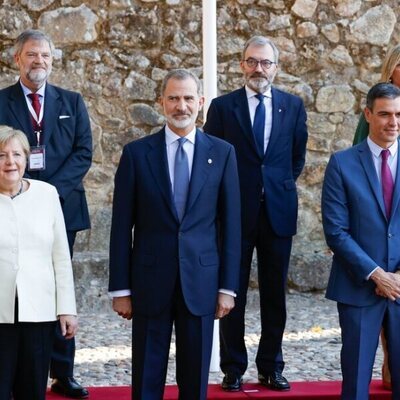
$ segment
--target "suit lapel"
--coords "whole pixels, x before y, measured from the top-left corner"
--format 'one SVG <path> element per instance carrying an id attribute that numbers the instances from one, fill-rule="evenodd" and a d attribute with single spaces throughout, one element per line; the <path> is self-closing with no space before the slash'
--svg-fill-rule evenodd
<path id="1" fill-rule="evenodd" d="M 360 144 L 358 149 L 361 162 L 364 169 L 373 193 L 379 205 L 384 218 L 386 218 L 386 214 L 381 185 L 378 178 L 372 158 L 372 156 L 366 140 Z"/>
<path id="2" fill-rule="evenodd" d="M 211 171 L 210 164 L 210 159 L 212 163 L 212 159 L 210 153 L 211 144 L 204 133 L 197 129 L 196 132 L 195 147 L 189 191 L 188 198 L 185 215 L 188 213 L 193 206 Z"/>
<path id="3" fill-rule="evenodd" d="M 236 117 L 244 135 L 249 142 L 250 145 L 256 154 L 259 156 L 256 144 L 254 139 L 251 121 L 247 96 L 246 91 L 244 86 L 239 92 L 235 100 L 234 111 Z"/>
<path id="4" fill-rule="evenodd" d="M 147 158 L 150 170 L 162 194 L 162 195 L 175 219 L 178 220 L 178 218 L 173 199 L 171 184 L 169 173 L 168 163 L 166 151 L 165 134 L 165 130 L 163 129 L 153 136 L 153 139 L 150 143 L 151 148 L 147 154 Z"/>
<path id="5" fill-rule="evenodd" d="M 20 126 L 20 130 L 21 130 L 27 135 L 29 143 L 32 145 L 37 145 L 37 139 L 33 131 L 33 127 L 29 110 L 26 104 L 25 97 L 23 91 L 19 82 L 13 86 L 10 95 L 9 100 L 9 107 L 15 118 L 15 119 Z"/>
<path id="6" fill-rule="evenodd" d="M 43 121 L 43 143 L 46 144 L 48 143 L 50 138 L 53 133 L 59 117 L 62 105 L 59 95 L 53 86 L 49 84 L 46 84 L 45 95 L 45 99 Z"/>
<path id="7" fill-rule="evenodd" d="M 283 124 L 283 120 L 285 112 L 285 106 L 282 100 L 282 96 L 273 88 L 271 89 L 272 97 L 272 123 L 271 132 L 266 152 L 264 157 L 267 157 L 269 153 L 273 152 L 275 144 L 277 143 L 280 136 L 280 129 L 282 129 Z"/>

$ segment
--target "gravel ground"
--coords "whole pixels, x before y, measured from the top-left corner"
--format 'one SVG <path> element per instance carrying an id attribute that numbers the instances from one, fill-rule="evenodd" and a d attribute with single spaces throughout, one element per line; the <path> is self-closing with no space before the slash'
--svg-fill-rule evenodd
<path id="1" fill-rule="evenodd" d="M 288 318 L 284 338 L 283 349 L 286 366 L 284 372 L 285 377 L 290 381 L 340 380 L 340 351 L 341 345 L 337 314 L 336 303 L 325 299 L 322 294 L 308 294 L 294 292 L 287 295 Z M 131 381 L 131 323 L 122 319 L 115 314 L 110 309 L 110 313 L 80 315 L 80 329 L 76 339 L 77 345 L 75 364 L 75 376 L 79 382 L 86 386 L 102 386 L 129 385 Z M 246 321 L 246 342 L 249 355 L 249 366 L 243 381 L 257 381 L 257 370 L 254 362 L 259 338 L 259 324 L 258 299 L 255 291 L 250 291 Z M 171 344 L 167 383 L 175 383 L 175 364 L 174 360 L 175 350 L 174 343 Z M 382 353 L 379 347 L 376 359 L 374 371 L 374 378 L 380 378 L 380 371 L 382 360 Z M 210 372 L 209 383 L 220 383 L 223 375 L 219 372 Z"/>

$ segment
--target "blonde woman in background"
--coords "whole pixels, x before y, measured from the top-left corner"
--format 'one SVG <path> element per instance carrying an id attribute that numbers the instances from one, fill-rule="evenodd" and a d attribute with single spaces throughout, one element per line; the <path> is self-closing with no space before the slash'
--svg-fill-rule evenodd
<path id="1" fill-rule="evenodd" d="M 393 84 L 398 87 L 400 87 L 400 43 L 389 50 L 384 60 L 381 72 L 381 82 L 388 82 Z M 388 358 L 386 342 L 383 330 L 381 335 L 384 357 L 384 362 L 382 368 L 382 376 L 383 386 L 387 389 L 391 389 L 391 377 L 388 365 Z M 362 112 L 353 140 L 353 146 L 364 140 L 368 136 L 369 130 L 369 126 Z"/>
<path id="2" fill-rule="evenodd" d="M 23 178 L 29 154 L 29 145 L 25 134 L 6 126 L 0 126 L 0 217 L 2 232 L 0 238 L 0 400 L 45 400 L 51 351 L 57 322 L 61 325 L 61 331 L 66 338 L 73 338 L 77 329 L 76 309 L 72 269 L 64 221 L 57 191 L 53 186 L 43 182 Z"/>

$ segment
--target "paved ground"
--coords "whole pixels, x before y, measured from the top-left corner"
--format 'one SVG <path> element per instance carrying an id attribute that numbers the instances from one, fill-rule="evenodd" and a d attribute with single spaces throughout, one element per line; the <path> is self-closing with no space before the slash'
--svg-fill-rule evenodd
<path id="1" fill-rule="evenodd" d="M 284 337 L 284 356 L 286 363 L 284 374 L 289 381 L 341 380 L 339 360 L 340 356 L 340 331 L 338 327 L 336 304 L 325 299 L 322 294 L 304 294 L 293 292 L 288 295 L 288 317 L 287 326 Z M 77 347 L 75 373 L 76 378 L 83 384 L 87 386 L 118 385 L 129 385 L 131 380 L 131 324 L 110 311 L 108 314 L 86 315 L 80 315 L 80 330 L 77 337 Z M 256 292 L 251 292 L 249 296 L 246 324 L 246 341 L 249 354 L 249 367 L 244 377 L 244 381 L 257 381 L 257 373 L 254 362 L 259 336 L 259 317 Z M 174 383 L 174 359 L 175 349 L 173 344 L 171 348 L 167 383 Z M 374 377 L 379 378 L 382 359 L 381 351 L 379 348 L 374 370 Z M 209 383 L 219 383 L 222 378 L 222 372 L 210 372 Z"/>

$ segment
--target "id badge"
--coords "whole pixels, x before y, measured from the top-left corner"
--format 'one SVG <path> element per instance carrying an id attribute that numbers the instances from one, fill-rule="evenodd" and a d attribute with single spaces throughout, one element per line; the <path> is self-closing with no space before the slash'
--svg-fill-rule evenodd
<path id="1" fill-rule="evenodd" d="M 38 171 L 45 170 L 45 147 L 46 146 L 43 145 L 39 146 L 31 147 L 30 152 L 30 154 L 28 162 L 28 171 Z"/>

